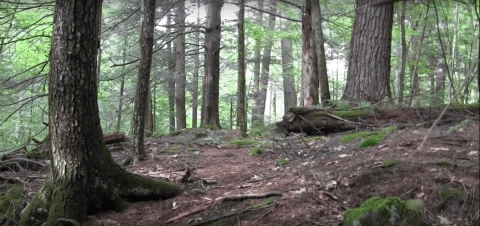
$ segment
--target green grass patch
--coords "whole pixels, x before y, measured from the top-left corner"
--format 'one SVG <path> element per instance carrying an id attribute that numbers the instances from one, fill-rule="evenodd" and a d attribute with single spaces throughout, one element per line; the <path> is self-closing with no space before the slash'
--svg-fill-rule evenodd
<path id="1" fill-rule="evenodd" d="M 231 142 L 230 140 L 230 145 L 235 146 L 241 147 L 245 146 L 256 145 L 260 143 L 258 140 L 232 140 Z"/>
<path id="2" fill-rule="evenodd" d="M 464 186 L 448 186 L 440 190 L 439 194 L 441 198 L 446 199 L 450 198 L 451 197 L 461 197 L 464 195 L 465 191 L 463 187 Z"/>
<path id="3" fill-rule="evenodd" d="M 383 166 L 384 168 L 388 168 L 396 165 L 400 163 L 400 161 L 398 160 L 387 160 L 383 162 Z"/>
<path id="4" fill-rule="evenodd" d="M 275 204 L 277 200 L 277 197 L 273 196 L 269 197 L 268 197 L 264 202 L 251 205 L 250 209 L 254 209 L 265 208 L 269 207 Z"/>
<path id="5" fill-rule="evenodd" d="M 353 140 L 357 138 L 365 138 L 360 142 L 359 146 L 360 148 L 364 148 L 374 146 L 380 143 L 385 137 L 387 135 L 396 131 L 397 127 L 395 126 L 391 126 L 378 131 L 367 131 L 359 132 L 347 135 L 346 136 L 342 138 L 342 143 L 346 144 Z"/>
<path id="6" fill-rule="evenodd" d="M 450 163 L 448 160 L 440 160 L 435 162 L 435 166 L 440 169 L 444 170 L 450 167 L 451 164 Z"/>
<path id="7" fill-rule="evenodd" d="M 288 162 L 288 160 L 284 157 L 279 157 L 276 162 L 277 167 L 278 166 L 282 166 L 287 164 Z"/>
<path id="8" fill-rule="evenodd" d="M 258 157 L 259 156 L 263 153 L 264 149 L 260 147 L 256 146 L 258 147 L 255 147 L 251 148 L 248 154 L 249 155 L 254 157 Z"/>
<path id="9" fill-rule="evenodd" d="M 465 128 L 471 121 L 470 119 L 465 119 L 467 120 L 464 120 L 458 124 L 454 126 L 449 127 L 448 132 L 449 133 L 455 133 L 460 131 L 460 130 Z"/>

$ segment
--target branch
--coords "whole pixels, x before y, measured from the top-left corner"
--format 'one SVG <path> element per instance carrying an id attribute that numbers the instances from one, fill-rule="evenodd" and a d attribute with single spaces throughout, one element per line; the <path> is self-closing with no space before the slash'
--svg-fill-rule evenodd
<path id="1" fill-rule="evenodd" d="M 245 6 L 255 10 L 275 16 L 279 18 L 285 19 L 290 21 L 297 22 L 301 23 L 303 21 L 299 20 L 290 18 L 282 16 L 282 15 L 272 13 L 268 11 L 257 8 L 252 6 L 246 5 Z M 229 2 L 230 4 L 239 5 L 239 3 Z"/>

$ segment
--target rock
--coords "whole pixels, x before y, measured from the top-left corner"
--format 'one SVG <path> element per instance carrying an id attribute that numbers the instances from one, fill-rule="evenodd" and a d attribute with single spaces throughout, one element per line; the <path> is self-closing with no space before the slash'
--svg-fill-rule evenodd
<path id="1" fill-rule="evenodd" d="M 362 204 L 357 208 L 347 210 L 344 215 L 343 226 L 362 226 L 369 225 L 373 226 L 394 225 L 424 225 L 424 213 L 425 203 L 421 199 L 416 199 L 404 201 L 397 197 L 392 197 L 382 198 L 377 196 L 369 199 Z"/>

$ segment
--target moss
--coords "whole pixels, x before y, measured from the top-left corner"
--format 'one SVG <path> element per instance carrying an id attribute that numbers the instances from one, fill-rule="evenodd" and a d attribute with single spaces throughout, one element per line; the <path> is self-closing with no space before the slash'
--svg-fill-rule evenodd
<path id="1" fill-rule="evenodd" d="M 11 220 L 15 217 L 17 204 L 21 202 L 22 196 L 24 190 L 23 186 L 13 186 L 2 196 L 0 196 L 0 222 L 5 222 L 5 220 L 9 221 Z"/>
<path id="2" fill-rule="evenodd" d="M 219 220 L 218 220 L 212 223 L 210 226 L 225 226 L 227 222 L 227 219 L 221 219 Z"/>
<path id="3" fill-rule="evenodd" d="M 454 126 L 450 127 L 449 126 L 448 133 L 455 133 L 461 130 L 462 129 L 463 129 L 472 121 L 469 119 L 465 119 L 467 120 L 464 120 L 458 124 Z"/>
<path id="4" fill-rule="evenodd" d="M 372 111 L 370 110 L 349 110 L 347 111 L 332 111 L 332 114 L 339 117 L 347 119 L 348 119 L 366 118 L 372 115 Z"/>
<path id="5" fill-rule="evenodd" d="M 371 136 L 370 136 L 365 139 L 359 143 L 361 144 L 357 145 L 361 148 L 364 148 L 374 146 L 378 144 L 383 140 L 383 136 L 379 134 Z"/>
<path id="6" fill-rule="evenodd" d="M 440 160 L 435 162 L 435 166 L 440 169 L 444 170 L 450 167 L 450 162 L 447 160 Z"/>
<path id="7" fill-rule="evenodd" d="M 461 197 L 464 195 L 465 191 L 463 187 L 461 186 L 447 186 L 440 190 L 439 194 L 441 198 L 446 199 L 450 198 L 451 197 Z"/>
<path id="8" fill-rule="evenodd" d="M 234 140 L 230 141 L 230 143 L 231 145 L 241 147 L 246 146 L 259 144 L 259 141 L 255 140 Z"/>
<path id="9" fill-rule="evenodd" d="M 363 148 L 377 145 L 378 144 L 385 138 L 385 136 L 396 131 L 398 127 L 394 126 L 390 126 L 378 131 L 374 131 L 370 132 L 368 131 L 359 132 L 347 135 L 346 136 L 342 138 L 342 142 L 345 144 L 357 138 L 362 138 L 366 137 L 359 145 L 360 148 Z"/>
<path id="10" fill-rule="evenodd" d="M 249 151 L 248 155 L 255 157 L 257 157 L 261 155 L 263 153 L 264 149 L 260 147 L 254 147 Z"/>
<path id="11" fill-rule="evenodd" d="M 264 202 L 251 205 L 251 207 L 249 208 L 253 209 L 266 208 L 271 206 L 276 203 L 277 199 L 277 197 L 273 196 L 269 197 L 264 201 Z"/>
<path id="12" fill-rule="evenodd" d="M 413 201 L 404 201 L 397 197 L 391 197 L 383 198 L 376 196 L 369 199 L 362 204 L 358 208 L 350 209 L 345 212 L 344 219 L 342 224 L 343 226 L 362 225 L 399 225 L 397 224 L 405 225 L 400 222 L 407 223 L 406 225 L 420 225 L 423 221 L 423 217 L 424 205 L 422 201 L 415 200 Z"/>
<path id="13" fill-rule="evenodd" d="M 186 151 L 189 152 L 194 152 L 197 150 L 194 148 L 187 148 Z"/>
<path id="14" fill-rule="evenodd" d="M 165 153 L 168 154 L 175 154 L 179 152 L 180 150 L 180 145 L 173 145 L 173 146 L 162 151 Z"/>
<path id="15" fill-rule="evenodd" d="M 388 168 L 396 165 L 400 163 L 400 161 L 398 160 L 387 160 L 383 162 L 383 166 L 384 168 Z"/>
<path id="16" fill-rule="evenodd" d="M 284 157 L 279 157 L 276 162 L 277 167 L 278 166 L 282 166 L 287 164 L 288 162 L 288 160 Z"/>

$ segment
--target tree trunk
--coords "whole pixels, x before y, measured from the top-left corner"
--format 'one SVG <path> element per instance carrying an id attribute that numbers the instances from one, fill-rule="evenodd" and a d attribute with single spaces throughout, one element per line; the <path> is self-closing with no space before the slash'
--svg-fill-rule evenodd
<path id="1" fill-rule="evenodd" d="M 223 5 L 223 0 L 212 0 L 208 7 L 207 16 L 207 28 L 205 34 L 205 73 L 203 85 L 203 99 L 201 119 L 201 128 L 221 129 L 219 121 L 219 82 L 220 70 L 219 66 L 220 54 L 221 26 L 221 9 Z"/>
<path id="2" fill-rule="evenodd" d="M 185 88 L 186 84 L 185 65 L 185 35 L 181 34 L 176 39 L 176 49 L 175 47 L 176 55 L 175 73 L 176 87 L 175 99 L 176 109 L 176 114 L 177 130 L 186 128 L 186 121 L 185 98 Z M 184 28 L 183 27 L 185 24 L 185 0 L 177 1 L 177 12 L 176 16 L 177 32 L 182 32 Z"/>
<path id="3" fill-rule="evenodd" d="M 170 42 L 168 43 L 167 44 L 167 51 L 169 54 L 167 61 L 168 61 L 168 72 L 169 70 L 167 81 L 167 85 L 169 104 L 169 132 L 171 133 L 175 131 L 175 82 L 174 73 L 175 75 L 174 69 L 175 65 L 174 50 L 172 50 L 172 46 Z M 167 16 L 167 25 L 170 25 L 171 21 L 171 15 Z M 170 33 L 170 28 L 167 27 L 167 33 Z"/>
<path id="4" fill-rule="evenodd" d="M 302 19 L 302 35 L 303 39 L 302 54 L 302 87 L 304 102 L 304 106 L 308 106 L 317 105 L 319 102 L 319 95 L 318 91 L 319 85 L 319 76 L 317 64 L 317 60 L 315 43 L 313 35 L 312 24 L 312 4 L 311 0 L 306 0 L 305 14 Z"/>
<path id="5" fill-rule="evenodd" d="M 319 74 L 319 85 L 320 89 L 319 93 L 322 104 L 326 106 L 330 100 L 329 84 L 327 71 L 326 60 L 324 45 L 324 39 L 322 27 L 321 9 L 320 7 L 319 0 L 312 0 L 312 27 L 314 34 L 316 50 L 317 65 Z"/>
<path id="6" fill-rule="evenodd" d="M 122 66 L 121 73 L 121 83 L 119 95 L 119 102 L 117 116 L 117 122 L 116 131 L 117 133 L 120 132 L 121 125 L 121 121 L 123 104 L 123 95 L 125 82 L 124 67 L 126 66 Z M 122 61 L 122 64 L 125 64 L 126 54 L 127 38 L 125 37 L 124 41 Z"/>
<path id="7" fill-rule="evenodd" d="M 257 111 L 258 107 L 257 107 L 260 103 L 255 102 L 260 99 L 256 98 L 259 92 L 260 76 L 261 51 L 261 47 L 262 39 L 260 38 L 255 37 L 254 58 L 254 67 L 253 71 L 254 83 L 254 96 L 253 98 L 254 102 L 252 110 L 252 125 L 254 125 L 258 120 L 258 115 Z M 258 11 L 256 23 L 261 26 L 263 26 L 263 16 L 262 11 Z M 264 0 L 258 0 L 258 8 L 263 11 L 263 4 Z"/>
<path id="8" fill-rule="evenodd" d="M 375 0 L 356 0 L 357 6 L 357 16 L 354 25 L 351 46 L 351 50 L 349 55 L 348 72 L 346 85 L 342 99 L 354 102 L 369 101 L 376 103 L 391 98 L 390 83 L 390 64 L 391 42 L 394 3 L 392 2 L 380 5 L 363 7 L 366 5 L 377 1 Z"/>
<path id="9" fill-rule="evenodd" d="M 397 91 L 396 91 L 398 99 L 398 103 L 399 105 L 403 105 L 403 100 L 404 84 L 406 67 L 407 55 L 407 51 L 405 33 L 405 19 L 406 1 L 403 1 L 402 10 L 400 19 L 401 29 L 401 39 L 402 53 L 401 66 L 400 71 L 397 78 L 397 86 L 396 84 Z"/>
<path id="10" fill-rule="evenodd" d="M 94 1 L 66 0 L 56 5 L 54 30 L 52 39 L 51 64 L 49 87 L 49 130 L 51 137 L 52 149 L 50 170 L 41 187 L 23 215 L 18 225 L 22 226 L 43 225 L 73 225 L 67 220 L 76 222 L 81 225 L 87 225 L 89 215 L 101 210 L 115 209 L 120 210 L 125 208 L 127 204 L 122 198 L 127 197 L 134 198 L 140 196 L 144 198 L 168 198 L 179 194 L 179 187 L 171 183 L 145 178 L 128 172 L 115 164 L 102 139 L 102 132 L 97 101 L 98 85 L 97 87 L 96 56 L 99 45 L 100 23 L 102 1 Z"/>
<path id="11" fill-rule="evenodd" d="M 145 114 L 145 137 L 149 137 L 153 134 L 154 130 L 154 119 L 153 115 L 152 98 L 152 89 L 150 83 L 149 85 L 147 95 L 146 107 Z"/>
<path id="12" fill-rule="evenodd" d="M 297 104 L 297 97 L 295 89 L 295 82 L 293 62 L 292 40 L 289 38 L 282 38 L 281 41 L 282 60 L 283 78 L 284 105 L 284 113 L 288 112 L 289 107 L 296 106 Z M 284 27 L 283 29 L 286 33 L 288 30 L 288 23 L 284 22 Z"/>
<path id="13" fill-rule="evenodd" d="M 197 120 L 198 100 L 198 85 L 199 69 L 200 65 L 199 61 L 200 55 L 198 47 L 197 49 L 195 50 L 194 65 L 193 81 L 192 102 L 192 128 L 197 128 Z M 198 46 L 200 41 L 200 31 L 198 28 L 195 34 L 195 44 Z M 197 11 L 197 26 L 200 26 L 200 19 L 199 15 L 200 9 L 200 4 L 198 4 Z"/>
<path id="14" fill-rule="evenodd" d="M 440 105 L 444 104 L 445 86 L 446 73 L 447 67 L 446 69 L 446 64 L 443 60 L 443 58 L 439 58 L 437 62 L 436 67 L 435 74 L 434 72 L 435 84 L 435 103 L 436 105 Z"/>
<path id="15" fill-rule="evenodd" d="M 272 37 L 267 37 L 265 44 L 263 55 L 262 63 L 262 68 L 260 78 L 259 91 L 254 95 L 255 100 L 256 114 L 251 116 L 256 119 L 252 119 L 252 126 L 256 127 L 258 126 L 262 126 L 265 124 L 264 122 L 267 92 L 269 76 L 269 70 L 271 58 L 271 49 L 273 45 Z M 270 13 L 269 17 L 268 30 L 274 30 L 275 26 L 275 18 L 276 11 L 277 1 L 274 0 L 270 2 Z"/>
<path id="16" fill-rule="evenodd" d="M 237 101 L 237 126 L 240 130 L 242 138 L 247 136 L 247 123 L 245 97 L 246 99 L 246 89 L 245 66 L 245 45 L 244 22 L 245 0 L 240 0 L 238 18 L 238 86 L 237 90 L 238 94 Z"/>
<path id="17" fill-rule="evenodd" d="M 145 0 L 144 15 L 142 23 L 142 30 L 140 39 L 141 45 L 141 52 L 140 67 L 138 77 L 138 82 L 137 87 L 133 121 L 133 152 L 139 160 L 143 160 L 147 158 L 144 148 L 145 124 L 145 120 L 147 107 L 149 86 L 153 49 L 153 43 L 155 11 L 155 0 Z"/>

